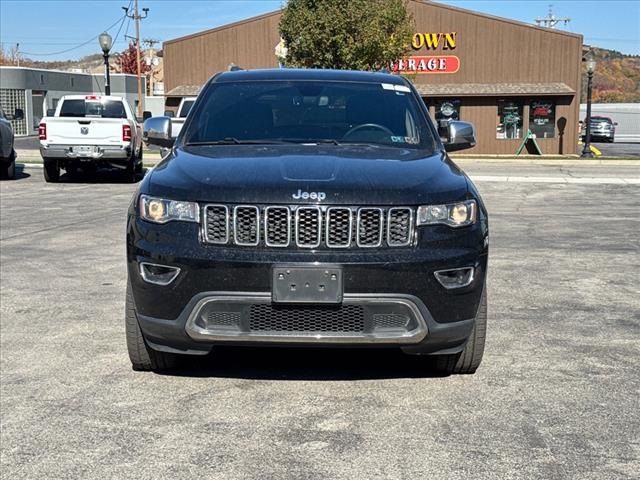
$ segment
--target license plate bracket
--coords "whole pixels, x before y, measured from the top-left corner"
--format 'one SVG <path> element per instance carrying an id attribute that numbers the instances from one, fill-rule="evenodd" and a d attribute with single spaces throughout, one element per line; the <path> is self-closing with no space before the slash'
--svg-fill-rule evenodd
<path id="1" fill-rule="evenodd" d="M 343 276 L 341 267 L 329 266 L 322 267 L 314 266 L 297 266 L 293 267 L 283 266 L 273 267 L 272 274 L 272 302 L 277 303 L 305 303 L 338 304 L 342 302 L 343 296 Z"/>

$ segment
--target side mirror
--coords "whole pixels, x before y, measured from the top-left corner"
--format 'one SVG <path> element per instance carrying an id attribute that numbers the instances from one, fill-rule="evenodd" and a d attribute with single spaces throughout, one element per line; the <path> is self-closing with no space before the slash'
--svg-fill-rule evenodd
<path id="1" fill-rule="evenodd" d="M 151 117 L 144 122 L 143 129 L 143 141 L 148 145 L 156 145 L 161 147 L 170 148 L 172 147 L 175 139 L 171 135 L 171 118 L 164 116 L 157 117 Z"/>
<path id="2" fill-rule="evenodd" d="M 16 108 L 14 112 L 13 119 L 14 120 L 22 120 L 24 117 L 24 112 L 22 109 L 18 108 Z"/>
<path id="3" fill-rule="evenodd" d="M 47 109 L 47 111 L 46 116 L 51 117 L 49 116 L 54 116 L 55 113 L 55 109 Z"/>
<path id="4" fill-rule="evenodd" d="M 175 113 L 174 112 L 170 110 L 166 110 L 164 113 L 164 116 L 172 118 L 175 117 Z"/>
<path id="5" fill-rule="evenodd" d="M 458 151 L 474 147 L 476 144 L 475 129 L 472 123 L 460 121 L 452 121 L 447 125 L 448 135 L 448 141 L 444 143 L 445 150 L 448 152 Z"/>
<path id="6" fill-rule="evenodd" d="M 152 113 L 149 111 L 144 111 L 143 114 L 143 122 L 152 117 Z"/>

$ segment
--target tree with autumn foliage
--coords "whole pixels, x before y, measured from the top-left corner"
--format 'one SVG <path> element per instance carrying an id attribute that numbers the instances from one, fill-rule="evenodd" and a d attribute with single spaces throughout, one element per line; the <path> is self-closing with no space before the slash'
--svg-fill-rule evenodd
<path id="1" fill-rule="evenodd" d="M 134 42 L 130 42 L 128 48 L 119 54 L 116 60 L 116 63 L 121 73 L 137 75 L 137 54 L 136 47 Z M 141 75 L 147 75 L 151 71 L 151 66 L 147 64 L 141 54 L 140 63 L 140 71 Z"/>
<path id="2" fill-rule="evenodd" d="M 287 49 L 285 64 L 290 67 L 324 68 L 366 70 L 377 70 L 387 67 L 410 51 L 410 39 L 414 29 L 412 16 L 407 9 L 406 0 L 287 0 L 279 26 L 281 36 Z"/>

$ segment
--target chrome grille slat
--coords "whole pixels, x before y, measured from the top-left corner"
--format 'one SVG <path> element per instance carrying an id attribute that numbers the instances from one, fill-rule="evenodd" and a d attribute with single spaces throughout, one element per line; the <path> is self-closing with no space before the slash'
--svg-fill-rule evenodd
<path id="1" fill-rule="evenodd" d="M 289 208 L 284 206 L 269 206 L 264 209 L 264 234 L 265 244 L 270 247 L 288 247 L 291 239 L 291 213 Z"/>
<path id="2" fill-rule="evenodd" d="M 349 248 L 351 244 L 353 217 L 351 209 L 344 207 L 328 207 L 325 217 L 325 241 L 328 248 Z"/>
<path id="3" fill-rule="evenodd" d="M 218 204 L 211 204 L 204 207 L 205 216 L 204 221 L 204 237 L 207 243 L 222 244 L 226 244 L 229 240 L 229 210 L 227 206 Z"/>
<path id="4" fill-rule="evenodd" d="M 378 208 L 359 208 L 357 215 L 357 229 L 356 242 L 359 247 L 366 248 L 373 248 L 381 246 L 384 228 L 384 218 L 382 209 Z"/>
<path id="5" fill-rule="evenodd" d="M 244 246 L 258 246 L 260 239 L 260 231 L 259 224 L 260 212 L 258 207 L 249 205 L 240 205 L 235 207 L 233 212 L 234 216 L 233 220 L 234 228 L 234 240 L 236 244 Z"/>
<path id="6" fill-rule="evenodd" d="M 387 228 L 387 242 L 389 246 L 406 246 L 410 244 L 411 240 L 411 233 L 413 229 L 413 213 L 410 208 L 398 207 L 388 209 Z"/>
<path id="7" fill-rule="evenodd" d="M 295 239 L 297 247 L 306 248 L 316 248 L 321 245 L 322 235 L 322 212 L 320 207 L 307 207 L 305 206 L 296 208 L 295 221 Z"/>
<path id="8" fill-rule="evenodd" d="M 410 207 L 387 207 L 323 206 L 311 205 L 289 206 L 276 206 L 206 204 L 203 209 L 202 228 L 201 238 L 205 243 L 244 246 L 311 249 L 318 248 L 336 249 L 389 247 L 394 248 L 410 246 L 414 240 L 415 224 L 415 209 Z"/>

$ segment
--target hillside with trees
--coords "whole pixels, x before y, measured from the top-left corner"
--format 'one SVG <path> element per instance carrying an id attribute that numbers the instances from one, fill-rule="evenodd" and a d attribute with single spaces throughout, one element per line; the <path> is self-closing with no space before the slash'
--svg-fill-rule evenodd
<path id="1" fill-rule="evenodd" d="M 597 103 L 633 103 L 640 102 L 640 56 L 625 55 L 616 51 L 591 47 L 597 62 L 593 80 L 593 87 L 592 102 Z M 583 85 L 581 102 L 586 104 L 586 69 L 583 64 Z"/>

